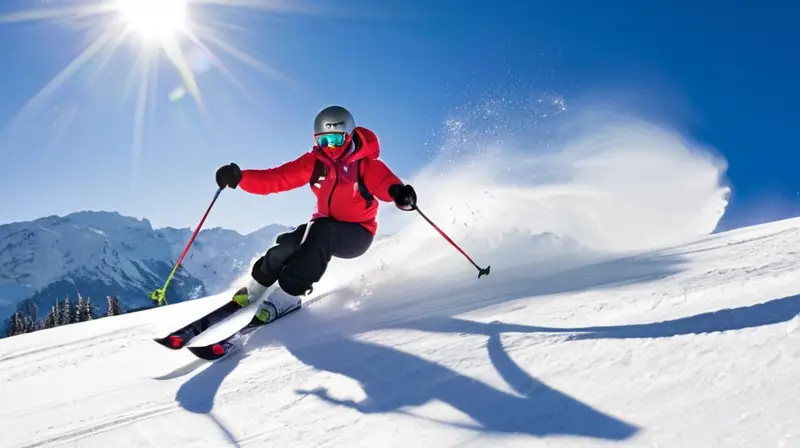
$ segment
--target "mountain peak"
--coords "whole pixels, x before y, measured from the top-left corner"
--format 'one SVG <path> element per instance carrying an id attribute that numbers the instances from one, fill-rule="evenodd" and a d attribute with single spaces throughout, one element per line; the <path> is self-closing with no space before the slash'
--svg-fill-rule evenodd
<path id="1" fill-rule="evenodd" d="M 129 227 L 143 228 L 151 231 L 154 230 L 150 221 L 145 218 L 136 218 L 123 215 L 115 211 L 87 211 L 89 210 L 71 213 L 61 218 L 54 217 L 64 222 L 69 222 L 78 225 L 97 227 L 102 228 Z"/>

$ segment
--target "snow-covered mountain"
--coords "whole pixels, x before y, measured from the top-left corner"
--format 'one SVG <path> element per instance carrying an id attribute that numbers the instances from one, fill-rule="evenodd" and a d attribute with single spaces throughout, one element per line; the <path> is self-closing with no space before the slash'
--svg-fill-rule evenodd
<path id="1" fill-rule="evenodd" d="M 21 306 L 29 310 L 34 302 L 42 315 L 57 301 L 78 294 L 93 298 L 100 311 L 104 311 L 106 295 L 116 295 L 125 307 L 134 308 L 148 305 L 150 292 L 162 285 L 191 235 L 192 229 L 154 228 L 148 220 L 123 216 L 114 212 L 79 212 L 64 216 L 50 216 L 28 222 L 20 222 L 0 226 L 0 321 Z M 168 301 L 176 302 L 220 292 L 246 271 L 252 261 L 272 244 L 277 234 L 287 228 L 273 225 L 247 235 L 220 228 L 202 229 L 168 290 Z"/>

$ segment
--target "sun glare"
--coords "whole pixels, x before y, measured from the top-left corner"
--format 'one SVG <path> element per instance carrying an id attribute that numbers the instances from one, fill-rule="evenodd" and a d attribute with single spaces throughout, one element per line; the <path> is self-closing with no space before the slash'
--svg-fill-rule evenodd
<path id="1" fill-rule="evenodd" d="M 188 7 L 187 0 L 116 0 L 114 5 L 127 29 L 145 40 L 161 40 L 174 38 L 179 33 L 186 30 L 188 22 Z"/>
<path id="2" fill-rule="evenodd" d="M 65 25 L 72 31 L 86 32 L 86 44 L 74 58 L 21 107 L 10 124 L 17 125 L 37 111 L 47 110 L 47 99 L 67 83 L 74 80 L 79 72 L 90 70 L 97 76 L 110 63 L 118 48 L 126 42 L 135 41 L 139 44 L 123 54 L 133 54 L 131 75 L 120 81 L 120 88 L 126 88 L 129 81 L 136 86 L 131 149 L 134 163 L 142 149 L 147 112 L 161 93 L 159 61 L 166 60 L 179 78 L 166 97 L 173 103 L 190 96 L 208 126 L 213 127 L 213 116 L 207 109 L 198 79 L 210 70 L 217 71 L 249 99 L 250 93 L 223 61 L 222 56 L 233 58 L 259 72 L 279 79 L 297 88 L 296 82 L 244 50 L 232 40 L 234 34 L 249 37 L 249 28 L 234 21 L 229 23 L 224 17 L 233 17 L 225 11 L 247 10 L 250 17 L 256 13 L 303 12 L 302 0 L 35 0 L 36 7 L 13 12 L 0 14 L 0 25 L 27 22 L 40 22 L 48 27 L 54 24 Z"/>

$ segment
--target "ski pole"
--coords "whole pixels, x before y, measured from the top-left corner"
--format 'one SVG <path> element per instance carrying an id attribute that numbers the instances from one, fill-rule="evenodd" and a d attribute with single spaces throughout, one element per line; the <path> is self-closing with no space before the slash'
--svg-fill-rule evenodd
<path id="1" fill-rule="evenodd" d="M 420 210 L 418 206 L 413 205 L 413 209 L 424 219 L 446 240 L 466 258 L 478 271 L 478 278 L 480 278 L 484 275 L 489 275 L 491 266 L 487 266 L 486 268 L 482 268 L 473 261 L 466 252 L 459 247 L 450 237 L 433 222 Z"/>
<path id="2" fill-rule="evenodd" d="M 150 296 L 153 301 L 155 301 L 157 306 L 167 304 L 166 297 L 166 290 L 183 259 L 188 252 L 196 237 L 203 225 L 208 215 L 220 194 L 223 188 L 219 188 L 216 192 L 210 204 L 183 251 L 162 288 L 153 291 Z"/>

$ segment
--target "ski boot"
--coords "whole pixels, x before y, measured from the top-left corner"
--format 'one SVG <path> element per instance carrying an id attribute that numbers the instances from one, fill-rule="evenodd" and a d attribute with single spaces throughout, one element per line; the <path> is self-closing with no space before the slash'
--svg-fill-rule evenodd
<path id="1" fill-rule="evenodd" d="M 255 280 L 251 279 L 246 286 L 241 288 L 233 295 L 232 300 L 234 302 L 241 308 L 245 307 L 249 304 L 257 300 L 265 293 L 268 288 L 262 285 Z"/>
<path id="2" fill-rule="evenodd" d="M 238 305 L 242 308 L 246 307 L 249 303 L 249 296 L 247 287 L 242 287 L 233 295 L 232 300 Z"/>
<path id="3" fill-rule="evenodd" d="M 292 296 L 286 293 L 282 289 L 277 288 L 267 297 L 263 300 L 255 314 L 255 319 L 259 321 L 263 324 L 267 324 L 282 315 L 301 307 L 301 298 L 297 296 Z"/>

